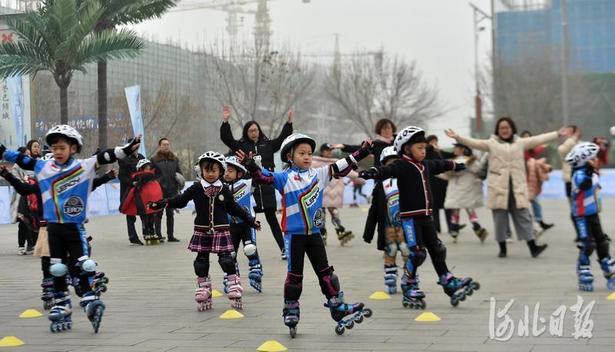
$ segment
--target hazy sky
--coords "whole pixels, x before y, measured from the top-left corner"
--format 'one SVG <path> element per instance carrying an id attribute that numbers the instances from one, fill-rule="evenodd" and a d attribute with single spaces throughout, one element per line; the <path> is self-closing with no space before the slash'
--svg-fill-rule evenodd
<path id="1" fill-rule="evenodd" d="M 445 116 L 435 124 L 431 124 L 433 131 L 441 135 L 441 126 L 452 126 L 464 133 L 468 131 L 467 117 L 473 115 L 474 65 L 473 13 L 466 0 L 312 0 L 307 5 L 300 0 L 271 0 L 269 6 L 275 42 L 288 42 L 306 52 L 333 52 L 334 33 L 339 33 L 341 52 L 349 52 L 357 49 L 376 50 L 382 47 L 388 52 L 395 53 L 417 62 L 427 82 L 438 87 L 442 103 L 449 108 Z M 207 41 L 212 41 L 224 34 L 226 25 L 226 12 L 206 10 L 195 11 L 170 13 L 161 19 L 145 23 L 137 27 L 138 32 L 154 35 L 159 41 L 173 40 L 197 46 Z M 481 24 L 488 28 L 480 35 L 480 59 L 483 64 L 489 59 L 491 22 L 486 20 Z M 245 33 L 252 33 L 253 17 L 248 13 L 244 18 Z M 475 0 L 474 3 L 487 12 L 490 12 L 489 0 Z M 451 143 L 445 137 L 443 145 Z M 245 7 L 255 9 L 256 5 Z"/>

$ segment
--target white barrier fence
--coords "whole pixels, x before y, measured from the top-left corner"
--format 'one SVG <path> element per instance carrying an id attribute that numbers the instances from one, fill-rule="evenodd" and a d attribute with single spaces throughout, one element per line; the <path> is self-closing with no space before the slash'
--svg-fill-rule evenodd
<path id="1" fill-rule="evenodd" d="M 119 183 L 115 182 L 106 184 L 96 189 L 92 194 L 88 204 L 88 216 L 93 217 L 119 214 L 119 202 L 120 194 Z M 543 185 L 542 198 L 557 199 L 565 199 L 565 191 L 561 171 L 557 170 L 550 174 L 550 180 Z M 10 201 L 12 196 L 13 188 L 3 185 L 0 189 L 0 224 L 6 224 L 11 223 L 10 214 Z M 607 169 L 601 171 L 602 197 L 615 197 L 615 169 Z M 350 182 L 346 187 L 344 198 L 344 203 L 349 204 L 354 203 L 353 196 L 353 187 Z M 362 192 L 365 195 L 370 195 L 373 187 L 373 183 L 370 179 L 363 187 Z M 361 204 L 367 203 L 366 199 L 357 194 L 356 203 Z M 189 202 L 188 208 L 193 208 L 193 203 Z M 193 183 L 187 182 L 185 187 L 189 187 Z"/>

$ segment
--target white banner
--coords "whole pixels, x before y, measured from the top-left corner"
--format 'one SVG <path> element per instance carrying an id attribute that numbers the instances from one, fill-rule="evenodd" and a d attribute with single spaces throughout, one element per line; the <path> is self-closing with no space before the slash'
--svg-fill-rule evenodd
<path id="1" fill-rule="evenodd" d="M 26 145 L 27 141 L 31 138 L 30 113 L 29 104 L 29 84 L 22 84 L 29 79 L 22 80 L 21 76 L 13 77 L 0 81 L 0 142 L 13 149 Z"/>
<path id="2" fill-rule="evenodd" d="M 141 143 L 139 151 L 142 155 L 147 156 L 145 147 L 145 143 L 144 139 L 145 135 L 141 108 L 140 85 L 134 85 L 136 86 L 126 87 L 125 92 L 134 135 L 142 135 Z"/>

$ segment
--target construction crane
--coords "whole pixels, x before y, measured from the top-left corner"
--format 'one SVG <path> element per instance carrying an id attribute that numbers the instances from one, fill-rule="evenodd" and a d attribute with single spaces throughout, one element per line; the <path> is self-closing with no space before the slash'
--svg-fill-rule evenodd
<path id="1" fill-rule="evenodd" d="M 384 53 L 382 49 L 375 51 L 365 51 L 350 53 L 342 53 L 340 50 L 339 37 L 339 33 L 334 33 L 334 52 L 310 52 L 300 54 L 304 57 L 312 57 L 316 58 L 329 57 L 333 57 L 333 70 L 339 70 L 341 66 L 342 57 L 359 57 L 372 56 L 377 67 L 382 67 L 383 62 L 384 58 Z"/>

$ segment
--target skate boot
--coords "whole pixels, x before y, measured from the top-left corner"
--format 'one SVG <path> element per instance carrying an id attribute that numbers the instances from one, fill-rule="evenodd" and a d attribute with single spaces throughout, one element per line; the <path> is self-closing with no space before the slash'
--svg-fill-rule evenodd
<path id="1" fill-rule="evenodd" d="M 195 292 L 195 300 L 197 304 L 197 309 L 199 312 L 211 309 L 212 307 L 212 287 L 211 282 L 209 277 L 205 278 L 199 277 L 197 279 L 197 288 Z"/>
<path id="2" fill-rule="evenodd" d="M 227 285 L 228 297 L 230 301 L 231 308 L 241 309 L 243 308 L 242 303 L 242 293 L 243 289 L 241 285 L 239 276 L 235 274 L 232 275 L 228 275 L 228 280 L 226 284 Z"/>
<path id="3" fill-rule="evenodd" d="M 250 286 L 260 293 L 262 290 L 262 278 L 263 274 L 262 267 L 258 259 L 254 259 L 249 262 L 250 269 L 249 267 L 249 280 Z"/>
<path id="4" fill-rule="evenodd" d="M 438 284 L 443 286 L 444 292 L 450 297 L 450 301 L 453 306 L 457 306 L 460 301 L 464 301 L 466 297 L 472 295 L 474 291 L 479 289 L 480 287 L 479 283 L 472 280 L 472 278 L 455 278 L 451 272 L 441 276 Z"/>
<path id="5" fill-rule="evenodd" d="M 52 308 L 53 304 L 54 293 L 53 284 L 53 279 L 51 278 L 45 278 L 47 279 L 43 279 L 41 286 L 42 288 L 41 299 L 43 303 L 44 310 L 48 310 Z"/>
<path id="6" fill-rule="evenodd" d="M 459 224 L 452 223 L 450 229 L 449 233 L 453 239 L 453 243 L 457 243 L 458 237 L 460 233 L 461 228 L 459 225 Z"/>
<path id="7" fill-rule="evenodd" d="M 396 288 L 397 280 L 397 267 L 395 264 L 387 265 L 385 263 L 384 270 L 385 274 L 384 275 L 384 280 L 386 289 L 388 294 L 395 294 L 397 291 L 397 286 Z"/>
<path id="8" fill-rule="evenodd" d="M 419 289 L 419 281 L 417 276 L 413 279 L 411 279 L 405 275 L 403 276 L 401 286 L 403 294 L 402 304 L 405 308 L 412 309 L 425 309 L 426 305 L 425 300 L 424 302 L 425 295 L 423 291 Z"/>
<path id="9" fill-rule="evenodd" d="M 583 265 L 579 264 L 577 267 L 578 283 L 580 291 L 593 291 L 593 275 L 591 271 L 591 265 Z"/>
<path id="10" fill-rule="evenodd" d="M 341 290 L 337 296 L 332 297 L 323 305 L 330 309 L 331 316 L 336 323 L 335 331 L 338 335 L 342 335 L 346 329 L 352 329 L 355 323 L 359 324 L 363 322 L 364 318 L 368 318 L 372 316 L 372 312 L 370 308 L 365 308 L 363 303 L 348 304 L 344 302 L 343 292 Z M 348 315 L 353 315 L 346 319 L 345 319 Z"/>
<path id="11" fill-rule="evenodd" d="M 341 227 L 336 228 L 336 233 L 341 246 L 343 246 L 347 243 L 354 238 L 354 234 L 350 231 L 346 231 L 344 227 L 340 226 Z"/>
<path id="12" fill-rule="evenodd" d="M 613 259 L 609 256 L 600 260 L 600 264 L 601 268 L 603 271 L 604 276 L 607 280 L 607 288 L 610 290 L 615 290 L 615 260 Z"/>
<path id="13" fill-rule="evenodd" d="M 474 222 L 473 224 L 472 222 L 473 230 L 478 238 L 480 239 L 481 243 L 484 243 L 485 239 L 488 235 L 488 231 L 484 228 L 477 222 Z"/>
<path id="14" fill-rule="evenodd" d="M 62 292 L 58 293 L 55 293 L 53 303 L 54 304 L 49 313 L 48 318 L 51 322 L 50 327 L 50 331 L 54 333 L 72 329 L 72 321 L 71 317 L 72 313 L 72 309 L 71 300 L 68 292 Z"/>
<path id="15" fill-rule="evenodd" d="M 87 293 L 81 298 L 80 305 L 83 309 L 88 319 L 91 323 L 95 333 L 98 333 L 102 319 L 104 311 L 106 307 L 100 298 L 99 294 L 97 294 L 93 291 Z"/>
<path id="16" fill-rule="evenodd" d="M 225 294 L 228 294 L 228 286 L 227 284 L 228 280 L 228 276 L 225 272 L 224 274 L 223 279 L 223 290 Z M 236 275 L 239 276 L 240 276 L 240 272 L 238 263 L 236 261 L 235 263 L 235 267 Z"/>
<path id="17" fill-rule="evenodd" d="M 92 280 L 91 287 L 95 294 L 100 296 L 100 294 L 107 291 L 107 284 L 109 283 L 109 279 L 105 274 L 104 272 L 96 272 Z"/>
<path id="18" fill-rule="evenodd" d="M 296 334 L 296 326 L 298 325 L 300 318 L 300 308 L 298 300 L 292 300 L 286 299 L 283 310 L 283 320 L 285 325 L 289 327 L 289 331 L 291 338 L 295 338 Z"/>

